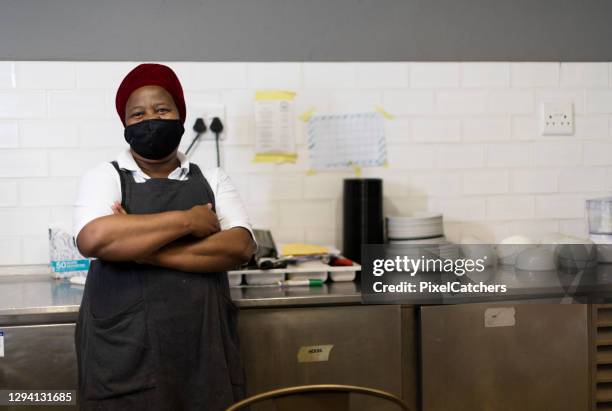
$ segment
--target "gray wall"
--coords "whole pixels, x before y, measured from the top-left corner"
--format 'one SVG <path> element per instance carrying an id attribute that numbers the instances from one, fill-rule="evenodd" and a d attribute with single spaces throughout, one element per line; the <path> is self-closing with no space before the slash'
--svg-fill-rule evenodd
<path id="1" fill-rule="evenodd" d="M 612 0 L 208 0 L 1 0 L 0 5 L 0 60 L 83 60 L 180 61 L 478 61 L 516 60 L 543 61 L 612 61 Z"/>

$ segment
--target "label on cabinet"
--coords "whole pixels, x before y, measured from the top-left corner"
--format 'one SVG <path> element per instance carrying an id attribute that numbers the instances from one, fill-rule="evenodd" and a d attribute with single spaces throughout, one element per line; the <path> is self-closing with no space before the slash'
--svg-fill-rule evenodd
<path id="1" fill-rule="evenodd" d="M 502 327 L 513 326 L 516 324 L 515 315 L 515 307 L 496 307 L 494 308 L 486 308 L 484 315 L 484 324 L 485 328 L 494 327 Z"/>
<path id="2" fill-rule="evenodd" d="M 298 363 L 315 362 L 321 362 L 328 361 L 330 353 L 334 345 L 316 345 L 314 346 L 304 346 L 300 347 L 297 355 Z"/>

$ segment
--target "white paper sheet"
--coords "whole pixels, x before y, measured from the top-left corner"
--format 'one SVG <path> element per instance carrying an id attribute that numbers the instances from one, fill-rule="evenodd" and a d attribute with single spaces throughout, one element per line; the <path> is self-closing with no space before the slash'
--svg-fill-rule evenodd
<path id="1" fill-rule="evenodd" d="M 264 162 L 295 161 L 296 152 L 295 143 L 295 118 L 293 98 L 295 94 L 291 92 L 275 91 L 258 91 L 255 97 L 255 146 L 256 156 L 255 161 Z"/>
<path id="2" fill-rule="evenodd" d="M 310 156 L 310 161 L 312 169 L 324 169 L 341 168 L 353 166 L 365 167 L 382 166 L 386 164 L 386 142 L 384 128 L 384 121 L 382 115 L 376 112 L 359 113 L 332 115 L 322 115 L 312 116 L 308 122 L 308 145 Z"/>

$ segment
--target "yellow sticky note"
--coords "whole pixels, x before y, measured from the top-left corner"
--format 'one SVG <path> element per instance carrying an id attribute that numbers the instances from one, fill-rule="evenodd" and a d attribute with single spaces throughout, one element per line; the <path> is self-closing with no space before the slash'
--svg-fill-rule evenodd
<path id="1" fill-rule="evenodd" d="M 312 107 L 311 108 L 303 113 L 299 116 L 299 119 L 304 122 L 308 122 L 310 118 L 311 118 L 315 111 L 315 109 L 316 108 Z"/>
<path id="2" fill-rule="evenodd" d="M 295 92 L 279 90 L 260 90 L 255 92 L 255 100 L 259 101 L 266 100 L 292 100 L 295 96 Z"/>
<path id="3" fill-rule="evenodd" d="M 356 177 L 361 177 L 362 171 L 362 167 L 352 162 L 349 163 L 349 164 L 353 169 L 353 170 L 355 173 Z"/>
<path id="4" fill-rule="evenodd" d="M 252 162 L 259 163 L 295 163 L 297 159 L 297 153 L 257 153 L 254 158 Z"/>
<path id="5" fill-rule="evenodd" d="M 378 113 L 382 115 L 385 119 L 389 119 L 390 120 L 395 118 L 392 114 L 388 113 L 382 106 L 376 106 L 375 109 Z"/>

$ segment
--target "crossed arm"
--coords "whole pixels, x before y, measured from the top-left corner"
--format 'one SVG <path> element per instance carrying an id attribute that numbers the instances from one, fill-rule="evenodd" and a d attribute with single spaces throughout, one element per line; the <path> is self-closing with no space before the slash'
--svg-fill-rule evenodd
<path id="1" fill-rule="evenodd" d="M 142 215 L 127 214 L 117 203 L 113 208 L 113 214 L 95 219 L 88 223 L 79 233 L 76 241 L 79 249 L 84 256 L 100 258 L 111 261 L 132 261 L 197 273 L 223 271 L 235 268 L 250 259 L 255 249 L 255 245 L 250 233 L 245 228 L 237 227 L 221 231 L 216 215 L 211 211 L 209 205 L 200 205 L 184 211 L 172 211 Z"/>

